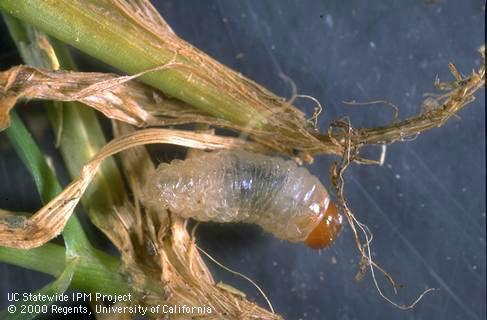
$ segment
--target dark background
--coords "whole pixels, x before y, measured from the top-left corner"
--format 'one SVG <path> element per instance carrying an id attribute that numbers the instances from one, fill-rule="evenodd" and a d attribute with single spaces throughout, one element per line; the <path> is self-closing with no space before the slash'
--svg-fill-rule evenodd
<path id="1" fill-rule="evenodd" d="M 349 228 L 345 230 L 334 246 L 320 253 L 298 245 L 280 241 L 252 226 L 202 225 L 199 230 L 200 245 L 227 266 L 251 277 L 265 290 L 277 312 L 289 319 L 486 319 L 485 162 L 485 94 L 477 94 L 477 100 L 460 113 L 460 119 L 452 119 L 443 127 L 421 135 L 414 141 L 398 143 L 388 147 L 385 166 L 354 166 L 346 173 L 346 195 L 356 216 L 370 227 L 375 236 L 373 251 L 375 260 L 406 286 L 394 300 L 410 303 L 424 288 L 433 287 L 439 289 L 428 295 L 411 311 L 400 311 L 379 297 L 368 272 L 362 283 L 353 280 L 358 268 L 358 255 Z M 332 120 L 348 115 L 355 126 L 371 126 L 389 123 L 393 115 L 391 110 L 382 106 L 349 107 L 341 102 L 350 100 L 365 101 L 386 99 L 399 106 L 401 118 L 418 114 L 424 93 L 432 92 L 436 74 L 443 80 L 452 80 L 446 64 L 453 62 L 464 75 L 481 64 L 477 49 L 484 41 L 485 0 L 448 1 L 189 1 L 153 1 L 176 33 L 205 52 L 283 96 L 290 97 L 291 91 L 288 84 L 278 76 L 282 72 L 294 81 L 300 93 L 315 96 L 326 108 L 320 120 L 320 128 L 324 131 Z M 33 182 L 9 145 L 4 135 L 0 133 L 0 208 L 33 211 L 41 206 Z M 1 307 L 6 305 L 6 292 L 33 290 L 50 280 L 43 275 L 6 265 L 0 265 Z M 43 119 L 43 112 L 29 110 L 29 123 L 35 122 L 45 152 L 60 164 L 59 157 L 50 143 L 52 135 Z M 264 301 L 255 289 L 245 281 L 225 272 L 209 262 L 216 278 L 243 290 L 252 299 L 264 306 Z M 20 62 L 2 24 L 0 63 L 2 69 Z M 334 158 L 322 156 L 310 167 L 313 173 L 320 176 L 325 185 L 329 185 L 328 168 Z M 98 64 L 80 54 L 80 63 L 93 70 Z M 310 114 L 313 105 L 299 100 L 301 108 Z"/>

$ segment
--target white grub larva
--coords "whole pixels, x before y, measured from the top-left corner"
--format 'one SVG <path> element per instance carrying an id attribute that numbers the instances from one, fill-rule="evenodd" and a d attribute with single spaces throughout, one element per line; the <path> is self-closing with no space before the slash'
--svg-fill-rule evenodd
<path id="1" fill-rule="evenodd" d="M 160 164 L 154 176 L 148 181 L 145 193 L 146 203 L 151 206 L 162 206 L 185 218 L 190 218 L 200 221 L 255 223 L 279 238 L 293 242 L 304 241 L 308 246 L 318 249 L 328 246 L 335 238 L 341 229 L 342 219 L 335 205 L 331 201 L 328 193 L 317 177 L 313 176 L 305 168 L 299 167 L 292 161 L 241 151 L 222 151 L 184 160 L 176 160 L 168 164 Z"/>

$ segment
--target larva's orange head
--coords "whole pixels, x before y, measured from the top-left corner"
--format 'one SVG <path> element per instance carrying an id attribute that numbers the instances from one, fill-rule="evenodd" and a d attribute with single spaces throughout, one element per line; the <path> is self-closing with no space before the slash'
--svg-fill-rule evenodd
<path id="1" fill-rule="evenodd" d="M 322 219 L 316 227 L 315 227 L 304 241 L 306 245 L 314 249 L 321 249 L 326 247 L 330 245 L 336 238 L 340 232 L 342 228 L 343 218 L 339 212 L 336 206 L 333 202 L 330 202 L 327 207 L 324 208 L 325 212 L 322 217 Z"/>

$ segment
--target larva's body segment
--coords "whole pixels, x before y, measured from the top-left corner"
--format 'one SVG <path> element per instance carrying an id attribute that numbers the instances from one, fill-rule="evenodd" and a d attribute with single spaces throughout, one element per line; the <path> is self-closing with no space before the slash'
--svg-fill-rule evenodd
<path id="1" fill-rule="evenodd" d="M 146 200 L 151 205 L 167 207 L 173 212 L 183 217 L 202 221 L 255 223 L 279 238 L 291 241 L 303 241 L 321 221 L 329 203 L 329 195 L 320 181 L 305 169 L 298 166 L 292 161 L 240 151 L 221 151 L 182 161 L 178 160 L 159 166 L 153 178 L 147 183 Z"/>

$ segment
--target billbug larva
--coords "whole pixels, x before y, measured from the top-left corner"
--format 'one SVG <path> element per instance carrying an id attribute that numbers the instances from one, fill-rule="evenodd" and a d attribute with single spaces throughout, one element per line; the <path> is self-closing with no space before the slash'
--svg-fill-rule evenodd
<path id="1" fill-rule="evenodd" d="M 293 242 L 303 241 L 310 247 L 316 249 L 323 248 L 331 244 L 341 230 L 343 220 L 336 207 L 330 200 L 329 194 L 318 178 L 310 174 L 308 170 L 297 166 L 293 161 L 241 151 L 220 151 L 185 160 L 177 160 L 159 165 L 153 177 L 148 181 L 145 192 L 146 203 L 151 206 L 163 206 L 179 216 L 200 221 L 255 223 L 279 238 Z"/>

